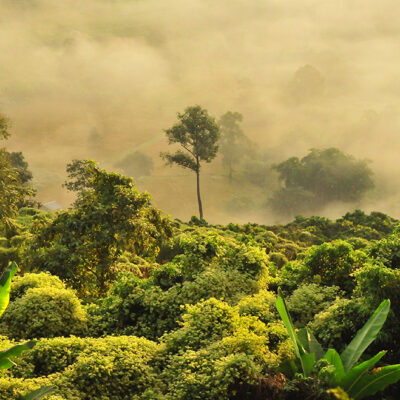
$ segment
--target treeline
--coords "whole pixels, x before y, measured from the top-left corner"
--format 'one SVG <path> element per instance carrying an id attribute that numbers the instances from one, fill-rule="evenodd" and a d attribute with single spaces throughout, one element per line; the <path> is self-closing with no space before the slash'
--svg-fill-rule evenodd
<path id="1" fill-rule="evenodd" d="M 204 217 L 200 178 L 204 165 L 213 162 L 219 155 L 229 184 L 238 188 L 237 195 L 227 199 L 222 199 L 224 208 L 229 212 L 247 214 L 254 211 L 260 212 L 269 210 L 282 217 L 288 218 L 301 214 L 317 213 L 333 203 L 358 204 L 374 186 L 373 174 L 366 160 L 359 160 L 335 148 L 319 149 L 311 149 L 304 158 L 292 157 L 279 163 L 274 163 L 278 156 L 264 151 L 245 134 L 242 127 L 243 116 L 239 113 L 228 111 L 217 120 L 200 106 L 193 106 L 185 109 L 183 113 L 178 113 L 178 122 L 165 131 L 169 144 L 179 148 L 173 153 L 164 152 L 160 154 L 168 164 L 174 164 L 194 172 L 196 179 L 197 200 L 200 218 Z M 122 158 L 115 166 L 127 174 L 136 178 L 150 175 L 154 167 L 153 159 L 139 150 Z M 254 199 L 239 188 L 243 185 L 252 185 L 262 191 L 263 199 Z"/>

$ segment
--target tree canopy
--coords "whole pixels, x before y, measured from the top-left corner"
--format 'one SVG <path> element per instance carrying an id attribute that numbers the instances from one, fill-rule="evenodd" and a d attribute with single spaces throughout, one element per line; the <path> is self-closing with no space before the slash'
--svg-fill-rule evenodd
<path id="1" fill-rule="evenodd" d="M 77 192 L 77 198 L 72 209 L 58 213 L 53 219 L 38 219 L 36 223 L 36 235 L 32 244 L 31 263 L 40 269 L 49 271 L 65 280 L 81 293 L 87 291 L 94 293 L 104 294 L 110 283 L 118 274 L 118 262 L 122 254 L 126 251 L 138 256 L 153 259 L 157 255 L 160 244 L 172 234 L 169 220 L 160 211 L 152 206 L 150 194 L 144 192 L 140 192 L 135 188 L 133 179 L 116 173 L 110 173 L 102 169 L 92 160 L 80 161 L 76 160 L 67 167 L 69 179 L 66 183 L 66 187 Z"/>
<path id="2" fill-rule="evenodd" d="M 350 202 L 359 201 L 366 192 L 374 187 L 372 172 L 366 160 L 358 160 L 351 156 L 346 154 L 335 148 L 329 148 L 324 150 L 312 149 L 304 158 L 293 157 L 272 167 L 279 173 L 279 178 L 283 183 L 283 188 L 275 192 L 271 200 L 271 204 L 275 210 L 284 213 L 306 212 L 320 208 L 333 201 Z"/>
<path id="3" fill-rule="evenodd" d="M 10 153 L 4 148 L 0 148 L 0 224 L 3 224 L 8 231 L 14 224 L 13 218 L 17 215 L 18 209 L 27 197 L 33 194 L 33 189 L 30 187 L 25 185 L 27 176 L 19 167 L 14 165 L 13 161 L 17 161 L 13 155 L 18 154 L 17 157 L 21 161 L 23 161 L 22 153 Z M 10 136 L 8 119 L 0 115 L 0 139 L 6 139 Z M 27 168 L 24 172 L 28 172 Z"/>

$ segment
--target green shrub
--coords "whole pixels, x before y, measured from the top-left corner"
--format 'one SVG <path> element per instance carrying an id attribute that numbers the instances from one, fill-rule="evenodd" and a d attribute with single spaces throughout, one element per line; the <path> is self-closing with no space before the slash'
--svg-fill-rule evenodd
<path id="1" fill-rule="evenodd" d="M 80 393 L 81 399 L 88 400 L 132 400 L 135 395 L 139 395 L 148 388 L 156 388 L 156 377 L 150 364 L 157 348 L 156 344 L 143 338 L 120 336 L 122 337 L 110 337 L 93 341 L 80 353 L 75 362 L 63 373 L 62 380 L 67 388 L 71 386 Z"/>
<path id="2" fill-rule="evenodd" d="M 28 379 L 24 379 L 0 377 L 0 398 L 10 400 L 20 400 L 22 395 L 26 395 L 27 393 L 38 389 L 44 386 L 48 386 L 54 382 L 46 378 L 42 379 L 36 379 L 32 380 Z M 53 394 L 46 398 L 50 400 L 80 400 L 79 398 L 75 398 L 65 397 L 58 395 Z"/>
<path id="3" fill-rule="evenodd" d="M 165 393 L 165 398 L 169 400 L 176 399 L 194 399 L 209 400 L 232 399 L 240 386 L 252 385 L 258 380 L 262 373 L 273 371 L 283 360 L 288 358 L 287 341 L 285 348 L 279 348 L 282 354 L 270 350 L 270 339 L 274 334 L 281 335 L 286 339 L 287 335 L 281 325 L 268 327 L 256 318 L 251 316 L 239 314 L 239 307 L 232 307 L 221 301 L 214 299 L 209 299 L 192 306 L 187 306 L 187 314 L 184 314 L 182 327 L 165 335 L 162 339 L 162 345 L 160 355 L 160 362 L 162 366 L 162 380 L 168 383 Z"/>
<path id="4" fill-rule="evenodd" d="M 213 347 L 212 349 L 202 349 L 197 351 L 189 350 L 172 358 L 162 375 L 162 379 L 169 383 L 167 392 L 164 400 L 227 400 L 232 399 L 237 389 L 231 388 L 236 384 L 253 384 L 257 379 L 260 374 L 260 368 L 254 361 L 251 356 L 242 353 L 236 354 L 226 354 Z"/>
<path id="5" fill-rule="evenodd" d="M 337 241 L 333 243 L 325 243 L 317 247 L 312 248 L 305 254 L 304 263 L 307 268 L 308 272 L 311 276 L 319 275 L 322 285 L 333 286 L 337 286 L 350 293 L 354 286 L 353 280 L 350 274 L 363 264 L 366 260 L 366 255 L 359 251 L 354 251 L 351 245 L 343 241 Z"/>
<path id="6" fill-rule="evenodd" d="M 317 314 L 312 322 L 307 325 L 310 329 L 325 348 L 334 348 L 338 351 L 342 351 L 348 342 L 349 343 L 356 333 L 363 325 L 370 315 L 370 309 L 364 305 L 365 299 L 337 299 L 331 306 Z"/>
<path id="7" fill-rule="evenodd" d="M 339 288 L 335 286 L 330 287 L 322 286 L 315 284 L 303 284 L 294 291 L 292 295 L 288 298 L 287 303 L 288 308 L 295 322 L 303 326 L 305 325 L 313 319 L 315 315 L 329 307 L 332 303 L 343 295 L 343 294 Z"/>
<path id="8" fill-rule="evenodd" d="M 338 241 L 330 243 L 324 243 L 319 246 L 314 246 L 307 250 L 301 261 L 290 263 L 284 266 L 280 272 L 282 286 L 289 288 L 294 288 L 303 283 L 315 283 L 327 286 L 336 286 L 343 290 L 347 293 L 351 293 L 355 285 L 352 273 L 366 263 L 368 259 L 365 253 L 359 251 L 355 251 L 351 245 L 344 241 Z"/>
<path id="9" fill-rule="evenodd" d="M 262 290 L 257 293 L 253 295 L 242 298 L 238 304 L 238 308 L 240 315 L 248 315 L 256 317 L 261 321 L 266 324 L 276 320 L 277 318 L 277 314 L 275 304 L 276 301 L 275 294 L 266 290 Z"/>
<path id="10" fill-rule="evenodd" d="M 27 273 L 22 276 L 16 276 L 13 281 L 10 294 L 10 300 L 12 301 L 26 294 L 27 290 L 33 288 L 50 288 L 65 289 L 65 284 L 61 281 L 59 277 L 50 274 L 46 272 L 39 273 Z"/>
<path id="11" fill-rule="evenodd" d="M 163 336 L 162 341 L 165 345 L 164 352 L 171 355 L 178 354 L 190 350 L 196 351 L 214 344 L 228 354 L 235 353 L 243 353 L 251 355 L 261 363 L 264 368 L 272 368 L 276 363 L 278 355 L 271 352 L 268 346 L 270 334 L 273 334 L 269 328 L 255 317 L 247 315 L 240 315 L 237 307 L 231 307 L 226 303 L 216 299 L 212 298 L 201 302 L 193 306 L 187 306 L 187 311 L 183 316 L 183 322 L 181 327 Z"/>
<path id="12" fill-rule="evenodd" d="M 61 397 L 56 399 L 81 400 L 127 400 L 136 399 L 135 395 L 140 396 L 147 388 L 157 390 L 157 381 L 151 362 L 158 349 L 158 345 L 143 338 L 121 336 L 95 339 L 91 338 L 84 339 L 75 337 L 63 338 L 43 339 L 27 354 L 12 371 L 14 377 L 10 380 L 17 383 L 25 377 L 25 382 L 32 382 L 51 381 L 57 388 L 56 394 Z"/>
<path id="13" fill-rule="evenodd" d="M 267 266 L 269 261 L 267 256 L 262 249 L 254 245 L 241 243 L 232 238 L 226 238 L 214 232 L 206 232 L 199 230 L 181 235 L 179 243 L 181 251 L 171 262 L 159 266 L 154 264 L 148 279 L 141 279 L 131 274 L 122 274 L 110 291 L 108 296 L 97 304 L 88 308 L 91 335 L 98 336 L 106 334 L 125 334 L 141 336 L 154 340 L 169 331 L 176 328 L 183 312 L 182 306 L 195 303 L 213 297 L 223 300 L 232 305 L 236 304 L 242 297 L 256 293 L 267 286 L 269 279 Z"/>
<path id="14" fill-rule="evenodd" d="M 79 300 L 71 290 L 45 287 L 46 288 L 31 288 L 23 296 L 18 298 L 10 304 L 3 316 L 0 326 L 2 332 L 15 339 L 49 337 L 79 335 L 85 334 L 87 327 L 86 313 L 83 309 Z"/>
<path id="15" fill-rule="evenodd" d="M 356 271 L 354 275 L 357 284 L 354 295 L 364 300 L 364 306 L 372 309 L 376 308 L 384 299 L 390 299 L 392 306 L 387 320 L 377 341 L 377 346 L 390 350 L 388 356 L 389 362 L 397 363 L 400 358 L 400 348 L 399 344 L 400 332 L 400 270 L 388 268 L 382 265 L 368 265 L 363 268 Z"/>
<path id="16" fill-rule="evenodd" d="M 30 352 L 25 353 L 24 356 L 12 370 L 12 376 L 19 378 L 29 378 L 29 379 L 45 377 L 53 374 L 62 373 L 71 365 L 75 363 L 83 350 L 94 347 L 97 340 L 103 340 L 99 339 L 81 338 L 72 336 L 67 338 L 61 337 L 46 339 L 41 339 Z"/>
<path id="17" fill-rule="evenodd" d="M 288 259 L 287 258 L 284 254 L 276 252 L 271 252 L 273 253 L 269 253 L 269 257 L 270 261 L 274 263 L 279 269 L 283 267 L 284 265 L 288 263 Z"/>
<path id="18" fill-rule="evenodd" d="M 369 249 L 369 255 L 373 258 L 378 262 L 383 263 L 386 267 L 395 269 L 400 267 L 400 230 L 398 226 L 393 234 L 371 245 Z"/>

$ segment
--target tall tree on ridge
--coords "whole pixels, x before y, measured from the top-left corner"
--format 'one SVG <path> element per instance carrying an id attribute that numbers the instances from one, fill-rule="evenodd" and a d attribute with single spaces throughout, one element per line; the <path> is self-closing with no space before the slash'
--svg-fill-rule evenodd
<path id="1" fill-rule="evenodd" d="M 179 143 L 183 150 L 178 150 L 174 153 L 161 153 L 161 157 L 165 159 L 168 164 L 176 164 L 184 168 L 188 168 L 196 173 L 197 183 L 197 195 L 200 219 L 203 219 L 203 210 L 200 192 L 200 170 L 202 161 L 209 163 L 214 159 L 218 151 L 218 147 L 217 143 L 220 136 L 220 129 L 214 118 L 209 115 L 208 111 L 198 105 L 187 107 L 183 113 L 178 113 L 179 122 L 174 125 L 165 131 L 169 144 Z"/>

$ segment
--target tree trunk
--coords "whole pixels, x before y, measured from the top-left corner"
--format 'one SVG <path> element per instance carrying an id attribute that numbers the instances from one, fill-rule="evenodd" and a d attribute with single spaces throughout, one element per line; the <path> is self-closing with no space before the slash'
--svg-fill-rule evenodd
<path id="1" fill-rule="evenodd" d="M 200 193 L 200 171 L 199 164 L 198 164 L 196 172 L 197 182 L 197 193 L 198 203 L 199 209 L 200 219 L 203 219 L 203 211 L 201 198 Z"/>

